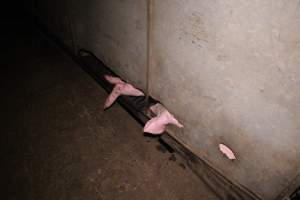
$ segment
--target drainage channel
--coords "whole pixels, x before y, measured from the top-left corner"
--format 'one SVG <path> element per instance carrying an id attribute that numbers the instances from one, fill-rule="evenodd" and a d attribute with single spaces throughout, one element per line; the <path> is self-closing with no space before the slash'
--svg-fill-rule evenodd
<path id="1" fill-rule="evenodd" d="M 113 87 L 110 83 L 105 80 L 104 75 L 108 75 L 117 76 L 113 71 L 104 65 L 104 63 L 99 60 L 92 52 L 85 50 L 80 50 L 78 54 L 78 58 L 77 60 L 84 71 L 86 71 L 101 87 L 109 93 L 112 91 Z M 116 101 L 139 122 L 143 125 L 149 120 L 147 113 L 149 113 L 149 108 L 159 102 L 151 97 L 141 96 L 120 96 Z"/>

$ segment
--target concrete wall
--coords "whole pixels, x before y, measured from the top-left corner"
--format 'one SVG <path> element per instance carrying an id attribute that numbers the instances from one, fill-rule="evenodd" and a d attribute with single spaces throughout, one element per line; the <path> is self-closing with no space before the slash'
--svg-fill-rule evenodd
<path id="1" fill-rule="evenodd" d="M 226 1 L 218 0 L 211 1 L 203 0 L 167 0 L 161 1 L 155 0 L 154 4 L 153 39 L 153 63 L 150 73 L 150 94 L 165 104 L 167 108 L 173 112 L 185 126 L 184 130 L 174 134 L 177 139 L 188 146 L 198 155 L 233 181 L 247 187 L 264 199 L 273 199 L 291 183 L 300 170 L 300 147 L 299 143 L 300 113 L 300 10 L 299 1 L 295 0 L 286 1 L 260 0 L 249 1 L 231 0 Z M 237 161 L 228 161 L 218 149 L 219 142 L 228 145 L 237 155 Z"/>
<path id="2" fill-rule="evenodd" d="M 73 46 L 77 49 L 84 48 L 91 51 L 115 71 L 115 72 L 141 89 L 145 89 L 146 85 L 145 81 L 146 79 L 146 21 L 147 16 L 146 11 L 146 0 L 90 0 L 86 1 L 66 0 L 44 0 L 42 1 L 35 1 L 34 6 L 34 12 L 43 23 L 59 38 L 71 47 Z"/>

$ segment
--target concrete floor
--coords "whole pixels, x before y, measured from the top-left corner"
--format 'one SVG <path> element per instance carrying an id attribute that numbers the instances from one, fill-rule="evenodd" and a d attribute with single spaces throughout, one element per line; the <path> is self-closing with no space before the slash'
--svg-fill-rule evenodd
<path id="1" fill-rule="evenodd" d="M 5 163 L 1 167 L 2 176 L 1 186 L 7 197 L 2 199 L 42 200 L 50 199 L 119 200 L 158 200 L 212 200 L 218 198 L 186 166 L 184 161 L 178 155 L 169 153 L 155 138 L 145 137 L 142 132 L 142 127 L 127 113 L 117 104 L 103 113 L 102 107 L 107 94 L 75 63 L 53 44 L 45 39 L 42 35 L 26 22 L 12 19 L 4 23 L 6 31 L 2 32 L 0 41 L 5 50 L 1 57 L 1 84 L 2 88 L 1 107 L 1 160 Z"/>

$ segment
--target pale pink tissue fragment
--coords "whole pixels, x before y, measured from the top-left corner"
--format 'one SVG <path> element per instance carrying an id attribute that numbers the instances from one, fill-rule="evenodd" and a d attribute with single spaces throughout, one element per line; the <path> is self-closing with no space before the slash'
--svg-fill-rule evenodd
<path id="1" fill-rule="evenodd" d="M 115 85 L 112 91 L 107 98 L 104 105 L 104 109 L 108 108 L 109 107 L 115 102 L 118 97 L 122 95 L 133 96 L 144 96 L 144 93 L 137 89 L 132 86 L 132 85 L 121 80 L 120 78 L 108 75 L 106 75 L 104 76 L 107 81 L 112 84 Z"/>
<path id="2" fill-rule="evenodd" d="M 167 109 L 162 106 L 159 106 L 159 113 L 157 113 L 156 112 L 157 116 L 148 121 L 144 127 L 144 132 L 154 134 L 160 134 L 164 132 L 166 128 L 166 125 L 171 124 L 175 125 L 180 128 L 183 128 L 183 125 L 170 113 L 169 113 Z M 152 110 L 156 109 L 157 111 L 157 104 L 151 107 L 149 108 Z"/>
<path id="3" fill-rule="evenodd" d="M 236 158 L 235 154 L 233 152 L 230 148 L 223 144 L 219 144 L 219 148 L 222 153 L 226 155 L 227 158 L 231 160 L 235 160 Z"/>
<path id="4" fill-rule="evenodd" d="M 108 75 L 104 75 L 105 79 L 110 83 L 116 85 L 114 84 L 123 83 L 125 82 L 123 81 L 118 77 L 116 77 Z"/>

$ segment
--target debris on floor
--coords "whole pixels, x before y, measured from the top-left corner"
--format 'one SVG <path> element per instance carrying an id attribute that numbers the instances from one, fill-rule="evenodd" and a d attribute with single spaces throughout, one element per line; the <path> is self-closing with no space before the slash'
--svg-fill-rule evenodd
<path id="1" fill-rule="evenodd" d="M 165 130 L 167 125 L 170 124 L 176 125 L 177 127 L 182 128 L 183 128 L 183 125 L 169 112 L 168 111 L 165 107 L 158 103 L 153 106 L 150 107 L 150 110 L 157 115 L 157 116 L 153 118 L 147 122 L 144 128 L 144 132 L 154 134 L 162 134 Z"/>
<path id="2" fill-rule="evenodd" d="M 233 152 L 230 148 L 223 144 L 219 144 L 219 148 L 222 153 L 225 154 L 226 157 L 231 160 L 235 160 L 236 158 L 235 154 Z"/>
<path id="3" fill-rule="evenodd" d="M 144 93 L 137 89 L 133 86 L 132 85 L 121 80 L 120 78 L 108 75 L 106 75 L 104 76 L 107 81 L 112 84 L 115 85 L 112 91 L 107 98 L 104 105 L 104 109 L 106 109 L 110 107 L 116 100 L 119 96 L 123 95 L 132 96 L 144 96 Z"/>

